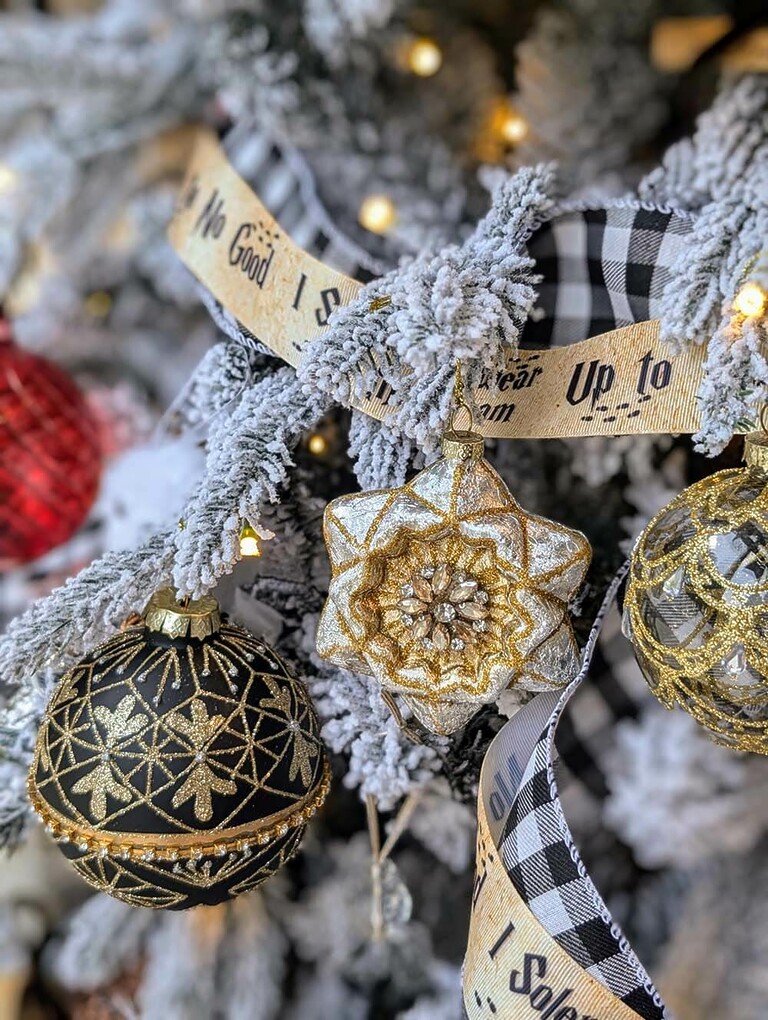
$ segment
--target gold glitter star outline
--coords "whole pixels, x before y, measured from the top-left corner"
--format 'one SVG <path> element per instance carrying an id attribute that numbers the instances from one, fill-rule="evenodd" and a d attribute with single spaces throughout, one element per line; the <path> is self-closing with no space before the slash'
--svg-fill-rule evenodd
<path id="1" fill-rule="evenodd" d="M 494 700 L 509 683 L 532 680 L 534 690 L 564 685 L 579 661 L 567 618 L 567 603 L 582 582 L 592 553 L 582 534 L 521 510 L 494 470 L 485 461 L 471 463 L 440 460 L 403 487 L 341 497 L 327 506 L 324 522 L 324 532 L 332 567 L 332 580 L 318 630 L 318 651 L 323 657 L 342 666 L 373 675 L 385 689 L 437 702 L 447 697 L 479 703 Z M 460 683 L 442 683 L 438 691 L 428 675 L 414 675 L 391 665 L 392 649 L 385 643 L 381 651 L 372 637 L 364 600 L 373 585 L 369 564 L 372 556 L 393 557 L 403 541 L 429 540 L 447 531 L 459 534 L 464 541 L 484 536 L 494 544 L 499 565 L 509 578 L 509 612 L 515 624 L 522 614 L 527 630 L 511 643 L 518 654 L 509 657 L 506 672 L 497 669 L 495 683 L 488 683 L 489 668 L 471 691 Z M 542 654 L 531 669 L 533 653 L 557 636 L 567 663 L 561 675 L 544 676 L 548 656 Z M 543 631 L 532 642 L 533 621 L 541 629 L 540 607 L 549 618 Z M 430 484 L 438 500 L 427 498 Z M 429 477 L 438 471 L 450 478 Z M 363 619 L 357 615 L 363 602 Z"/>

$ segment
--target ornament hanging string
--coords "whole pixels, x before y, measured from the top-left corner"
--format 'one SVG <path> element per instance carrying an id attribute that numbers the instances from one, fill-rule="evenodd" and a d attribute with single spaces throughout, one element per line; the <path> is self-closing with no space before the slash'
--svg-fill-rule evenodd
<path id="1" fill-rule="evenodd" d="M 372 855 L 371 870 L 372 895 L 371 912 L 372 941 L 381 942 L 386 933 L 386 921 L 384 913 L 381 869 L 383 864 L 390 856 L 400 838 L 407 828 L 411 818 L 422 796 L 422 790 L 415 790 L 405 798 L 395 818 L 387 838 L 382 847 L 377 801 L 375 797 L 369 794 L 366 798 L 366 816 Z"/>

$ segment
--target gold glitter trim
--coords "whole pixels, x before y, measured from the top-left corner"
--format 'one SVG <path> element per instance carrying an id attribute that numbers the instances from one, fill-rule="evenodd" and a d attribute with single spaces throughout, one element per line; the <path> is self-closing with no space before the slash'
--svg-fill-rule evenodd
<path id="1" fill-rule="evenodd" d="M 331 776 L 329 763 L 326 759 L 323 764 L 323 778 L 316 788 L 294 807 L 274 814 L 252 825 L 192 835 L 127 834 L 74 826 L 39 796 L 32 775 L 28 780 L 28 792 L 31 805 L 52 836 L 60 842 L 69 842 L 84 851 L 104 851 L 106 855 L 135 860 L 154 859 L 172 861 L 222 855 L 232 851 L 247 852 L 254 846 L 264 846 L 276 838 L 282 837 L 292 828 L 306 825 L 325 801 L 330 790 Z"/>

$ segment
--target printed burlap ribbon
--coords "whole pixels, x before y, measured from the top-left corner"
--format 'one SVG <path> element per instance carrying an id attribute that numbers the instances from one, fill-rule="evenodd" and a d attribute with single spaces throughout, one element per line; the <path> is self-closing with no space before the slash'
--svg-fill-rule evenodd
<path id="1" fill-rule="evenodd" d="M 623 202 L 602 208 L 563 209 L 532 236 L 527 247 L 543 277 L 536 317 L 524 329 L 521 350 L 495 378 L 487 378 L 476 395 L 481 419 L 478 429 L 491 438 L 541 438 L 650 433 L 691 433 L 699 428 L 695 397 L 701 378 L 705 349 L 699 346 L 672 357 L 659 340 L 659 322 L 654 318 L 665 283 L 692 223 L 684 214 Z M 330 238 L 327 225 L 313 223 L 312 206 L 302 202 L 301 180 L 293 164 L 271 150 L 254 184 L 280 196 L 275 215 L 285 206 L 310 248 L 343 263 L 350 274 L 335 270 L 295 243 L 253 190 L 234 170 L 218 141 L 208 133 L 200 135 L 168 234 L 177 252 L 212 297 L 212 310 L 221 326 L 244 342 L 261 344 L 293 366 L 299 366 L 305 342 L 326 330 L 332 310 L 355 299 L 371 273 L 354 262 L 353 246 L 340 236 Z M 383 380 L 354 406 L 379 419 L 387 417 L 390 389 Z"/>

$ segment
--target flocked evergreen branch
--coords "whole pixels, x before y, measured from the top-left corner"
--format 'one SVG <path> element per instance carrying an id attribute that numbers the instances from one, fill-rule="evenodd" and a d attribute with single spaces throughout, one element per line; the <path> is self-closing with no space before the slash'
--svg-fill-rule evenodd
<path id="1" fill-rule="evenodd" d="M 724 85 L 711 109 L 701 116 L 694 138 L 674 148 L 663 169 L 652 173 L 641 188 L 641 194 L 653 199 L 671 199 L 697 203 L 693 229 L 686 240 L 687 253 L 664 296 L 661 308 L 661 336 L 675 348 L 693 344 L 708 345 L 705 372 L 700 392 L 702 420 L 696 439 L 700 448 L 713 453 L 723 448 L 743 419 L 756 418 L 756 410 L 768 392 L 768 364 L 765 347 L 768 337 L 764 320 L 744 320 L 735 315 L 731 304 L 750 261 L 764 251 L 768 234 L 768 139 L 764 128 L 768 119 L 768 82 L 764 76 L 750 75 Z"/>
<path id="2" fill-rule="evenodd" d="M 111 634 L 129 614 L 145 607 L 149 593 L 170 580 L 171 547 L 166 536 L 156 535 L 135 550 L 109 553 L 89 565 L 48 596 L 33 603 L 25 613 L 13 620 L 0 641 L 0 674 L 8 685 L 25 685 L 46 668 L 61 670 L 75 663 L 88 651 Z"/>
<path id="3" fill-rule="evenodd" d="M 403 797 L 426 784 L 441 767 L 436 748 L 444 745 L 442 738 L 433 738 L 434 744 L 414 744 L 398 725 L 382 699 L 378 686 L 370 677 L 364 677 L 330 666 L 319 659 L 313 649 L 317 617 L 309 616 L 304 620 L 305 650 L 309 660 L 304 676 L 322 723 L 321 735 L 331 750 L 346 757 L 346 770 L 343 782 L 348 788 L 357 789 L 361 798 L 374 796 L 382 810 L 389 810 Z"/>
<path id="4" fill-rule="evenodd" d="M 26 783 L 29 766 L 33 756 L 39 723 L 52 682 L 50 677 L 44 677 L 40 683 L 32 683 L 22 688 L 0 714 L 0 848 L 14 848 L 19 841 L 30 819 L 31 811 L 26 792 Z"/>
<path id="5" fill-rule="evenodd" d="M 18 176 L 13 188 L 0 199 L 0 286 L 3 290 L 21 264 L 24 245 L 37 239 L 44 228 L 55 227 L 56 218 L 65 214 L 88 180 L 92 186 L 98 163 L 190 118 L 202 100 L 205 86 L 192 71 L 197 31 L 181 17 L 162 39 L 153 30 L 153 5 L 141 2 L 133 4 L 111 3 L 92 17 L 66 20 L 38 17 L 4 15 L 0 44 L 0 88 L 4 97 L 0 113 L 0 134 L 4 161 Z M 91 226 L 96 222 L 91 214 L 86 222 Z"/>
<path id="6" fill-rule="evenodd" d="M 189 115 L 199 102 L 200 94 L 192 68 L 198 36 L 190 24 L 177 19 L 171 31 L 158 34 L 153 5 L 142 0 L 134 4 L 110 3 L 90 18 L 60 20 L 42 17 L 5 18 L 0 43 L 0 83 L 5 99 L 0 117 L 0 126 L 11 125 L 33 107 L 48 118 L 50 133 L 79 158 L 89 158 L 153 135 Z"/>
<path id="7" fill-rule="evenodd" d="M 642 866 L 651 869 L 674 865 L 692 867 L 717 854 L 747 852 L 756 844 L 768 825 L 768 810 L 765 799 L 767 774 L 756 756 L 713 747 L 704 731 L 684 712 L 667 712 L 657 705 L 648 708 L 640 720 L 624 721 L 617 726 L 615 746 L 609 752 L 606 770 L 610 791 L 603 814 L 606 825 L 620 836 Z M 641 801 L 646 808 L 640 817 L 637 805 Z"/>
<path id="8" fill-rule="evenodd" d="M 355 461 L 355 472 L 362 489 L 366 490 L 403 485 L 410 467 L 417 467 L 423 459 L 412 441 L 402 436 L 391 426 L 361 412 L 353 411 L 349 435 L 349 452 Z"/>
<path id="9" fill-rule="evenodd" d="M 207 910 L 181 913 L 135 909 L 102 893 L 91 898 L 74 914 L 49 954 L 54 976 L 67 989 L 74 992 L 100 990 L 105 999 L 110 999 L 109 984 L 121 975 L 144 964 L 135 998 L 140 1016 L 149 1020 L 205 1020 L 218 1015 L 237 1020 L 273 1020 L 279 1015 L 287 939 L 271 916 L 259 891 Z M 171 955 L 166 952 L 168 946 L 175 947 Z"/>
<path id="10" fill-rule="evenodd" d="M 105 894 L 99 894 L 88 899 L 79 909 L 72 913 L 51 954 L 51 965 L 56 979 L 65 987 L 73 991 L 90 991 L 107 985 L 127 970 L 138 965 L 145 950 L 147 937 L 151 930 L 162 923 L 162 913 L 137 909 Z"/>
<path id="11" fill-rule="evenodd" d="M 383 29 L 391 19 L 397 6 L 397 0 L 304 0 L 303 18 L 307 36 L 332 67 L 343 67 L 349 59 L 351 47 L 369 34 Z"/>
<path id="12" fill-rule="evenodd" d="M 754 319 L 746 319 L 734 313 L 726 315 L 709 341 L 704 373 L 698 396 L 701 410 L 701 427 L 695 438 L 699 450 L 711 453 L 719 452 L 730 440 L 735 430 L 751 431 L 759 419 L 761 408 L 768 397 L 768 330 L 765 323 Z"/>
<path id="13" fill-rule="evenodd" d="M 309 392 L 322 389 L 342 404 L 362 396 L 375 385 L 377 369 L 392 388 L 388 424 L 403 437 L 414 440 L 427 456 L 436 451 L 451 408 L 451 381 L 457 361 L 462 360 L 470 394 L 477 386 L 484 372 L 495 373 L 516 349 L 519 336 L 536 296 L 533 261 L 526 253 L 525 242 L 550 211 L 554 172 L 547 166 L 523 169 L 513 176 L 495 174 L 492 207 L 463 245 L 449 245 L 436 252 L 425 253 L 368 286 L 351 304 L 333 314 L 329 330 L 308 344 L 299 374 Z"/>
<path id="14" fill-rule="evenodd" d="M 281 980 L 285 969 L 286 939 L 279 927 L 269 916 L 259 891 L 205 911 L 167 912 L 150 933 L 147 948 L 148 961 L 137 996 L 140 1015 L 144 1020 L 205 1020 L 218 1015 L 236 1020 L 277 1020 L 282 1000 Z M 175 948 L 171 955 L 166 951 L 169 945 Z"/>
<path id="15" fill-rule="evenodd" d="M 516 104 L 528 122 L 529 132 L 512 156 L 516 164 L 556 159 L 561 168 L 560 182 L 570 191 L 598 191 L 601 185 L 611 186 L 610 174 L 619 175 L 619 182 L 628 185 L 627 164 L 631 162 L 636 149 L 654 135 L 663 119 L 666 107 L 661 75 L 653 68 L 645 52 L 649 30 L 662 5 L 653 2 L 628 5 L 621 0 L 609 0 L 600 4 L 599 14 L 593 0 L 578 0 L 567 5 L 545 6 L 537 15 L 531 30 L 517 47 Z"/>
<path id="16" fill-rule="evenodd" d="M 179 592 L 195 595 L 212 588 L 219 577 L 231 569 L 239 555 L 239 534 L 245 520 L 259 531 L 263 504 L 277 501 L 292 461 L 292 454 L 302 435 L 318 421 L 331 402 L 320 391 L 306 393 L 290 368 L 281 368 L 246 391 L 229 414 L 222 414 L 213 423 L 208 436 L 208 452 L 205 480 L 183 513 L 184 528 L 179 531 L 173 572 L 174 584 Z"/>
<path id="17" fill-rule="evenodd" d="M 246 388 L 262 375 L 270 359 L 235 342 L 215 344 L 208 350 L 183 389 L 166 413 L 165 418 L 166 427 L 170 429 L 200 428 L 209 425 L 214 417 L 238 400 Z"/>
<path id="18" fill-rule="evenodd" d="M 293 0 L 282 7 L 278 18 L 266 3 L 243 10 L 213 26 L 203 48 L 202 65 L 208 65 L 210 81 L 231 117 L 301 151 L 314 170 L 318 195 L 341 231 L 391 264 L 400 254 L 419 251 L 425 243 L 455 238 L 462 225 L 477 218 L 479 189 L 474 179 L 474 160 L 466 161 L 473 137 L 501 87 L 486 46 L 462 24 L 452 24 L 446 11 L 446 30 L 439 40 L 446 56 L 438 79 L 417 79 L 398 66 L 397 48 L 411 33 L 407 16 L 413 0 L 372 5 L 359 0 L 352 4 L 321 0 L 312 4 Z M 396 203 L 400 215 L 385 238 L 369 234 L 357 222 L 356 212 L 362 200 L 370 193 L 388 193 Z"/>

